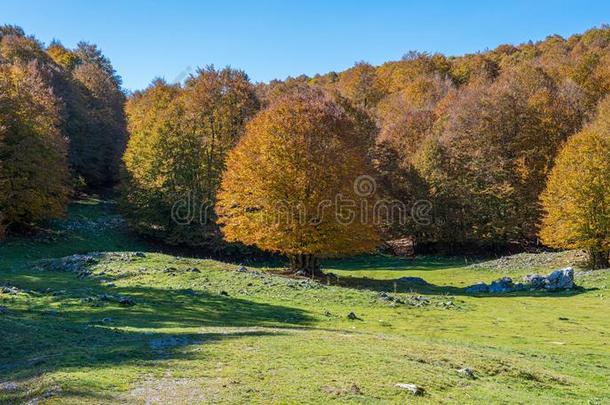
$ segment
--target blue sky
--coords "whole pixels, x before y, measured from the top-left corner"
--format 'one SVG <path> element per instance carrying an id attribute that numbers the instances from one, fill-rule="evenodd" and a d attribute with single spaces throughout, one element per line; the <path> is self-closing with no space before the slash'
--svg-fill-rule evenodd
<path id="1" fill-rule="evenodd" d="M 317 1 L 178 1 L 153 1 L 1 0 L 0 5 L 0 23 L 17 24 L 47 44 L 55 37 L 70 48 L 82 39 L 98 44 L 111 60 L 124 81 L 124 87 L 133 90 L 146 87 L 154 77 L 162 77 L 172 82 L 199 66 L 211 64 L 221 67 L 227 65 L 245 70 L 254 81 L 267 81 L 276 78 L 343 70 L 362 60 L 375 64 L 398 59 L 409 50 L 415 50 L 456 55 L 494 47 L 502 43 L 516 43 L 543 39 L 550 34 L 570 35 L 610 21 L 610 1 L 496 1 Z"/>

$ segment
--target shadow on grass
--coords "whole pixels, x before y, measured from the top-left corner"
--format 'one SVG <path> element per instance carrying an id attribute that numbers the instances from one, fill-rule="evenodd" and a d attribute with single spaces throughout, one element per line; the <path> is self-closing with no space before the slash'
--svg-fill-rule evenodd
<path id="1" fill-rule="evenodd" d="M 381 254 L 371 254 L 343 258 L 331 259 L 323 259 L 321 265 L 322 269 L 326 271 L 340 270 L 345 271 L 405 271 L 416 270 L 431 271 L 463 267 L 468 264 L 472 264 L 473 261 L 466 263 L 463 258 L 430 256 L 420 256 L 416 258 L 410 258 L 393 256 Z M 241 264 L 254 268 L 283 269 L 287 268 L 288 264 L 288 260 L 280 257 L 272 257 L 268 258 L 259 258 L 245 259 Z"/>
<path id="2" fill-rule="evenodd" d="M 311 323 L 311 318 L 305 311 L 200 291 L 139 287 L 118 288 L 102 286 L 91 280 L 75 280 L 74 273 L 49 273 L 50 279 L 29 274 L 14 274 L 6 275 L 12 285 L 22 290 L 18 295 L 2 296 L 0 304 L 8 308 L 0 317 L 0 382 L 25 380 L 56 370 L 111 367 L 123 364 L 135 364 L 162 359 L 189 359 L 193 352 L 179 349 L 194 345 L 210 343 L 250 336 L 275 336 L 287 333 L 292 327 L 301 328 Z M 14 403 L 31 399 L 33 393 L 21 389 L 11 393 L 0 393 L 0 398 Z M 122 306 L 117 299 L 122 296 L 135 300 L 134 306 Z M 213 330 L 197 330 L 205 326 Z M 109 297 L 100 298 L 104 293 Z"/>
<path id="3" fill-rule="evenodd" d="M 428 283 L 423 284 L 397 279 L 389 279 L 383 280 L 364 277 L 350 277 L 352 276 L 343 277 L 339 276 L 334 284 L 342 287 L 379 292 L 394 292 L 433 295 L 468 296 L 482 298 L 534 297 L 569 297 L 581 294 L 590 291 L 594 291 L 598 288 L 589 288 L 577 287 L 568 291 L 560 291 L 554 292 L 535 290 L 533 291 L 527 290 L 496 294 L 490 293 L 475 293 L 467 292 L 466 288 L 451 286 L 442 286 Z"/>
<path id="4" fill-rule="evenodd" d="M 400 271 L 419 270 L 428 271 L 441 270 L 451 268 L 456 268 L 465 266 L 464 259 L 452 257 L 420 256 L 416 258 L 409 258 L 377 254 L 375 255 L 364 255 L 346 258 L 327 260 L 323 261 L 323 268 L 350 271 Z"/>

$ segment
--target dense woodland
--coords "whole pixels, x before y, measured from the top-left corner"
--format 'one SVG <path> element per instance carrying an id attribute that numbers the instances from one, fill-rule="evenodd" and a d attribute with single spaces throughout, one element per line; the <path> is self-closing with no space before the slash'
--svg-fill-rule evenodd
<path id="1" fill-rule="evenodd" d="M 516 46 L 502 45 L 493 50 L 458 57 L 410 52 L 400 60 L 374 66 L 361 61 L 346 71 L 254 84 L 242 70 L 206 67 L 178 85 L 156 79 L 147 89 L 126 95 L 110 62 L 94 45 L 83 43 L 70 50 L 55 42 L 46 47 L 16 27 L 4 26 L 0 34 L 0 234 L 61 215 L 73 191 L 121 184 L 125 214 L 135 230 L 169 243 L 219 248 L 222 238 L 288 254 L 293 258 L 302 255 L 324 256 L 353 253 L 375 248 L 375 241 L 414 235 L 420 244 L 486 246 L 512 244 L 588 249 L 596 266 L 607 266 L 610 243 L 610 54 L 610 27 L 600 27 L 566 39 L 556 36 Z M 282 196 L 313 204 L 344 189 L 361 173 L 376 177 L 378 197 L 396 199 L 409 205 L 419 200 L 431 201 L 433 221 L 427 224 L 389 222 L 377 230 L 363 225 L 346 231 L 324 221 L 304 227 L 293 224 L 265 230 L 260 215 L 271 215 L 272 205 L 267 199 Z M 212 209 L 205 222 L 177 223 L 171 216 L 176 203 L 188 195 L 190 210 Z"/>

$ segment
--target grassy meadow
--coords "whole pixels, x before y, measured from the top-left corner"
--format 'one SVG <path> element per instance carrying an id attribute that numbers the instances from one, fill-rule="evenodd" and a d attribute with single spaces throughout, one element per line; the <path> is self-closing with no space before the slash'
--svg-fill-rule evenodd
<path id="1" fill-rule="evenodd" d="M 531 265 L 520 265 L 523 254 L 503 261 L 477 262 L 464 258 L 422 257 L 413 260 L 379 255 L 325 261 L 322 270 L 335 275 L 319 281 L 284 276 L 280 262 L 255 263 L 175 256 L 156 252 L 156 247 L 129 235 L 112 202 L 93 199 L 71 204 L 68 219 L 51 224 L 49 230 L 34 238 L 11 239 L 0 246 L 0 299 L 0 402 L 7 403 L 217 403 L 323 403 L 333 401 L 351 403 L 565 403 L 610 404 L 610 271 L 576 272 L 577 290 L 559 293 L 521 292 L 498 296 L 466 294 L 464 287 L 479 281 L 489 282 L 506 274 L 516 279 L 533 272 L 546 272 L 571 263 L 573 256 L 566 254 L 528 255 Z M 48 259 L 90 252 L 103 252 L 78 272 L 58 270 Z M 421 397 L 395 386 L 399 383 L 417 384 L 426 390 Z M 403 277 L 422 277 L 428 284 L 399 280 Z M 466 367 L 473 369 L 475 379 L 457 372 Z"/>

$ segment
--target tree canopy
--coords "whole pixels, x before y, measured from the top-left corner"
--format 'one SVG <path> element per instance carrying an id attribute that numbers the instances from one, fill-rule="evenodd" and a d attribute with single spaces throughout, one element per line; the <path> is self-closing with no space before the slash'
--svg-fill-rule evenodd
<path id="1" fill-rule="evenodd" d="M 229 154 L 216 207 L 223 233 L 228 241 L 237 241 L 263 249 L 282 253 L 292 257 L 294 269 L 315 272 L 320 268 L 316 258 L 369 251 L 377 247 L 378 237 L 376 226 L 372 221 L 373 195 L 359 195 L 353 184 L 359 176 L 369 173 L 366 143 L 361 140 L 368 134 L 361 132 L 355 120 L 339 105 L 321 92 L 310 91 L 282 98 L 260 113 L 248 125 L 244 137 Z M 357 212 L 356 217 L 351 217 L 342 207 L 338 196 Z M 360 218 L 363 213 L 371 220 Z"/>
<path id="2" fill-rule="evenodd" d="M 131 136 L 124 159 L 126 167 L 125 202 L 126 212 L 131 223 L 140 231 L 174 244 L 187 244 L 195 246 L 213 246 L 221 239 L 214 221 L 213 206 L 227 152 L 236 144 L 243 132 L 246 122 L 258 111 L 258 100 L 253 86 L 243 72 L 227 68 L 220 70 L 210 67 L 198 71 L 196 75 L 189 78 L 184 87 L 170 85 L 158 79 L 145 91 L 136 93 L 128 102 L 127 111 Z M 176 209 L 184 203 L 185 214 L 178 219 Z"/>
<path id="3" fill-rule="evenodd" d="M 31 36 L 27 36 L 20 27 L 3 25 L 0 29 L 0 79 L 2 83 L 0 117 L 0 229 L 4 230 L 61 216 L 74 186 L 87 188 L 115 185 L 119 179 L 120 160 L 123 153 L 127 135 L 123 107 L 125 97 L 120 87 L 120 78 L 112 68 L 110 61 L 93 45 L 81 44 L 74 50 L 67 49 L 55 40 L 48 48 Z"/>
<path id="4" fill-rule="evenodd" d="M 610 98 L 606 98 L 600 105 L 597 117 L 593 123 L 569 139 L 559 154 L 542 196 L 542 201 L 546 213 L 542 222 L 541 236 L 544 243 L 552 247 L 586 249 L 589 253 L 593 267 L 604 268 L 609 266 L 610 240 Z"/>

